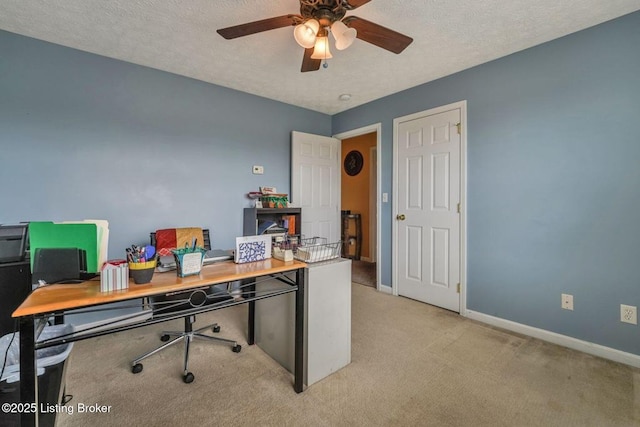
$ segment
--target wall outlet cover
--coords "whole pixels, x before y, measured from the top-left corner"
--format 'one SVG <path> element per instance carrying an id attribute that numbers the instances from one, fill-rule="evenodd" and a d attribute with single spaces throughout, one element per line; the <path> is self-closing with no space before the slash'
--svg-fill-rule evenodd
<path id="1" fill-rule="evenodd" d="M 628 305 L 621 304 L 620 306 L 621 318 L 621 322 L 637 325 L 637 307 Z"/>

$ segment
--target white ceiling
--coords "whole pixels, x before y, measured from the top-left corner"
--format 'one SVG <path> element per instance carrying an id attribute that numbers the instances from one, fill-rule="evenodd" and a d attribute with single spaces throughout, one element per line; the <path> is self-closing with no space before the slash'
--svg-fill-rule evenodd
<path id="1" fill-rule="evenodd" d="M 293 28 L 287 27 L 227 41 L 216 33 L 217 29 L 281 15 L 299 13 L 299 0 L 266 1 L 262 0 L 0 0 L 0 29 L 93 53 L 182 75 L 325 113 L 333 114 L 400 91 L 565 35 L 640 9 L 639 0 L 375 0 L 346 14 L 361 17 L 410 36 L 415 40 L 405 51 L 397 55 L 359 40 L 345 51 L 331 50 L 334 56 L 326 69 L 305 73 L 300 73 L 303 51 L 293 39 Z M 351 100 L 344 102 L 337 98 L 344 93 L 352 94 Z"/>

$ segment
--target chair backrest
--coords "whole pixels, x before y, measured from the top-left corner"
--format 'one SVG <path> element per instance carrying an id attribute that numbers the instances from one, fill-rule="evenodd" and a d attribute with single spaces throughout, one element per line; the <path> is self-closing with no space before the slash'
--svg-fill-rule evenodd
<path id="1" fill-rule="evenodd" d="M 197 245 L 203 247 L 207 250 L 211 250 L 210 234 L 208 229 L 202 229 L 195 227 L 191 227 L 189 228 L 177 228 L 156 230 L 155 232 L 150 232 L 150 244 L 155 247 L 159 256 L 166 256 L 171 255 L 171 250 L 180 247 L 184 247 L 185 242 L 190 244 L 193 238 L 198 239 Z"/>
<path id="2" fill-rule="evenodd" d="M 189 228 L 160 229 L 150 233 L 150 242 L 156 249 L 158 256 L 172 256 L 171 250 L 177 247 L 184 246 L 184 242 L 190 242 L 193 237 L 198 239 L 197 246 L 202 246 L 207 250 L 211 250 L 210 236 L 209 229 Z M 186 291 L 154 296 L 149 298 L 155 309 L 163 308 L 159 312 L 164 313 L 172 312 L 193 308 L 187 301 L 194 291 L 193 289 Z M 207 298 L 206 304 L 211 304 L 223 300 L 233 298 L 225 294 L 215 298 L 211 297 Z M 213 290 L 213 287 L 206 287 L 203 289 Z"/>

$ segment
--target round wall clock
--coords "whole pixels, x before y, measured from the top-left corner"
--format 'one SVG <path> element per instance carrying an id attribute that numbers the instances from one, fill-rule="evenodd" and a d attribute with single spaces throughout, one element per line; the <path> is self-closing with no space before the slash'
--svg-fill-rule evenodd
<path id="1" fill-rule="evenodd" d="M 346 173 L 350 176 L 354 176 L 358 174 L 362 170 L 363 164 L 363 157 L 361 153 L 356 150 L 351 150 L 346 156 L 344 162 L 344 168 Z"/>

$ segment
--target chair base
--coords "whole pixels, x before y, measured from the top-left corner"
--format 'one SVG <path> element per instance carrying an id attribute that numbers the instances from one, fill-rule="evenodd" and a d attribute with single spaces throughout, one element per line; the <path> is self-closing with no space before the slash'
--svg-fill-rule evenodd
<path id="1" fill-rule="evenodd" d="M 161 340 L 167 342 L 159 347 L 140 356 L 132 361 L 132 373 L 137 374 L 143 370 L 143 366 L 140 362 L 145 359 L 181 341 L 185 342 L 184 366 L 183 379 L 185 383 L 190 383 L 194 380 L 194 376 L 188 369 L 189 355 L 189 351 L 191 343 L 195 338 L 216 342 L 227 343 L 232 345 L 232 351 L 237 353 L 241 351 L 241 346 L 236 341 L 203 334 L 202 331 L 210 328 L 217 333 L 220 329 L 218 324 L 208 325 L 193 331 L 192 326 L 195 321 L 195 316 L 185 317 L 185 331 L 162 331 Z"/>

